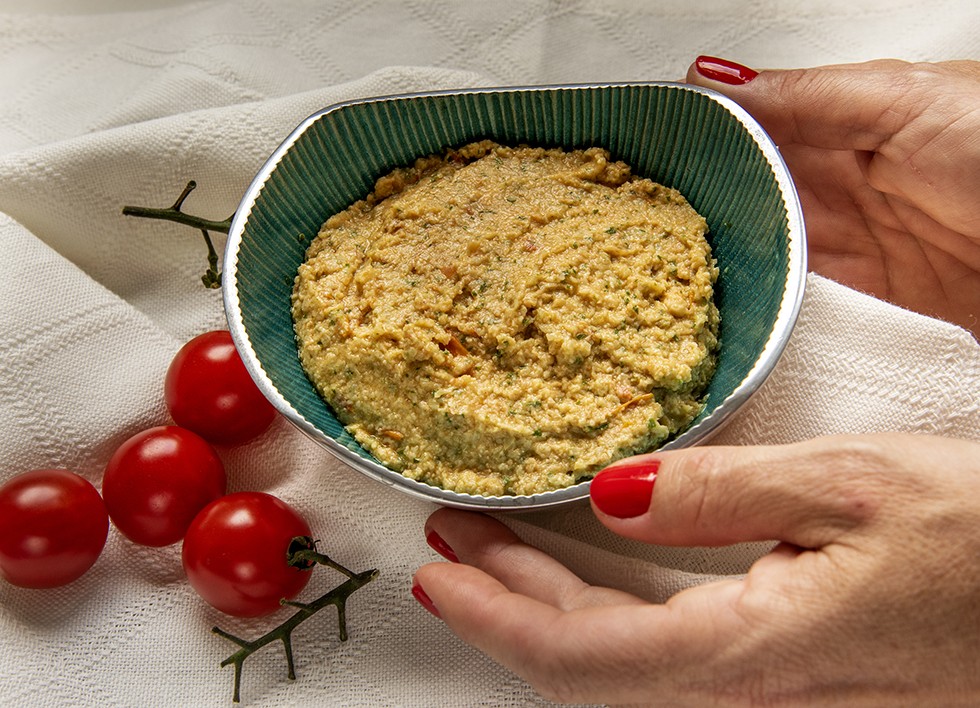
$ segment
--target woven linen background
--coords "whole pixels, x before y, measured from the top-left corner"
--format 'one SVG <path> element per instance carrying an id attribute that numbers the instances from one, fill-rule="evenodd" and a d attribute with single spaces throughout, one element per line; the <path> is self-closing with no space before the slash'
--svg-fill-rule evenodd
<path id="1" fill-rule="evenodd" d="M 308 114 L 337 101 L 408 91 L 498 85 L 680 79 L 695 56 L 706 52 L 757 67 L 793 67 L 891 57 L 923 61 L 980 57 L 980 12 L 973 0 L 922 2 L 630 1 L 559 2 L 555 0 L 283 2 L 39 1 L 0 4 L 0 480 L 36 467 L 70 467 L 99 486 L 103 466 L 117 445 L 142 428 L 168 422 L 162 399 L 163 374 L 178 346 L 198 332 L 225 326 L 220 294 L 200 287 L 205 247 L 194 229 L 121 216 L 122 204 L 168 206 L 190 178 L 200 185 L 185 203 L 185 211 L 218 220 L 229 215 L 266 156 Z M 380 568 L 380 579 L 351 597 L 348 642 L 340 643 L 330 610 L 305 623 L 294 637 L 298 680 L 287 682 L 281 649 L 271 646 L 244 665 L 244 705 L 526 706 L 547 704 L 519 679 L 462 643 L 408 594 L 414 568 L 437 558 L 424 542 L 421 525 L 433 508 L 349 470 L 281 420 L 266 435 L 245 447 L 223 451 L 232 490 L 259 489 L 276 494 L 304 512 L 328 553 L 353 569 Z M 223 618 L 198 600 L 182 576 L 178 548 L 138 549 L 112 530 L 104 554 L 87 576 L 64 588 L 39 593 L 0 583 L 0 706 L 219 706 L 230 703 L 232 672 L 218 665 L 235 647 L 208 631 L 214 625 L 254 638 L 273 621 Z M 964 330 L 896 308 L 812 275 L 797 330 L 775 374 L 716 442 L 738 444 L 781 443 L 834 432 L 903 431 L 980 438 L 980 349 Z M 587 506 L 507 518 L 521 535 L 559 557 L 590 581 L 622 587 L 655 601 L 714 576 L 743 572 L 765 544 L 722 549 L 656 549 L 614 537 L 596 523 Z M 301 599 L 312 599 L 342 579 L 319 570 Z"/>

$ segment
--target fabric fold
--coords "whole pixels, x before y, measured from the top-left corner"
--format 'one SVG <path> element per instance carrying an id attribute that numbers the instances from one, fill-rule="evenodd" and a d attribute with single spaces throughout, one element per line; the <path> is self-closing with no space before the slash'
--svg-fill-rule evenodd
<path id="1" fill-rule="evenodd" d="M 831 19 L 796 2 L 788 9 L 745 10 L 739 2 L 714 17 L 683 2 L 647 9 L 617 0 L 592 4 L 506 2 L 484 18 L 474 3 L 326 5 L 214 2 L 159 3 L 151 10 L 51 16 L 0 13 L 0 84 L 12 97 L 0 115 L 0 479 L 31 468 L 69 467 L 99 486 L 104 465 L 117 445 L 142 428 L 170 423 L 163 401 L 163 377 L 180 344 L 201 331 L 225 327 L 220 293 L 200 285 L 207 254 L 200 232 L 183 225 L 123 216 L 123 205 L 168 207 L 192 178 L 198 184 L 183 210 L 212 220 L 228 217 L 267 156 L 307 115 L 339 101 L 407 92 L 494 85 L 676 77 L 699 48 L 746 53 L 750 64 L 802 65 L 896 51 L 883 38 L 857 51 L 845 30 L 884 13 L 881 3 Z M 464 643 L 417 605 L 408 591 L 416 568 L 439 559 L 425 544 L 422 525 L 434 507 L 363 477 L 280 419 L 261 439 L 221 451 L 232 491 L 251 489 L 275 493 L 306 515 L 325 552 L 352 569 L 379 568 L 379 579 L 353 596 L 348 611 L 350 639 L 341 644 L 330 611 L 313 618 L 295 638 L 297 681 L 286 681 L 285 661 L 276 647 L 246 663 L 242 689 L 246 705 L 548 705 L 529 685 Z M 199 601 L 182 576 L 179 547 L 139 549 L 112 529 L 105 553 L 87 575 L 68 587 L 39 594 L 0 582 L 0 703 L 12 705 L 226 705 L 231 697 L 232 672 L 218 665 L 235 647 L 209 631 L 214 624 L 243 636 L 257 636 L 285 617 L 242 621 L 222 616 Z M 812 274 L 797 327 L 777 369 L 712 445 L 781 444 L 825 434 L 893 431 L 980 439 L 980 346 L 967 331 L 884 303 Z M 658 603 L 690 586 L 743 574 L 771 543 L 695 550 L 647 546 L 612 535 L 584 505 L 503 517 L 522 537 L 556 556 L 589 582 L 610 584 Z M 942 34 L 917 32 L 919 16 L 976 18 L 974 4 L 943 1 L 941 8 L 889 14 L 890 37 L 916 37 L 916 58 L 952 53 Z M 299 599 L 312 599 L 342 580 L 324 569 Z M 798 41 L 808 31 L 828 45 Z"/>

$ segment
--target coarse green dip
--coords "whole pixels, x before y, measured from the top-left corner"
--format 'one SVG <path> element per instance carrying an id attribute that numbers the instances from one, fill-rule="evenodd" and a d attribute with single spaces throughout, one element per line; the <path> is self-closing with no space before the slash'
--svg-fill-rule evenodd
<path id="1" fill-rule="evenodd" d="M 602 149 L 568 150 L 503 146 L 484 140 L 417 161 L 378 180 L 372 194 L 328 220 L 310 246 L 295 281 L 292 302 L 300 358 L 307 375 L 357 441 L 383 463 L 410 478 L 458 492 L 487 496 L 532 494 L 566 487 L 588 478 L 615 459 L 653 448 L 689 424 L 701 409 L 700 396 L 714 371 L 719 317 L 712 295 L 718 272 L 706 236 L 707 224 L 677 191 L 636 176 Z"/>

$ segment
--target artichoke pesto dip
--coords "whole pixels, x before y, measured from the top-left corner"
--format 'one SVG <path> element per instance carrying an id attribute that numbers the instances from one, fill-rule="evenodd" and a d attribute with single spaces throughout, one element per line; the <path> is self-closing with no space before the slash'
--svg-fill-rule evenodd
<path id="1" fill-rule="evenodd" d="M 378 180 L 373 193 L 327 221 L 311 244 L 295 281 L 292 302 L 300 359 L 310 379 L 356 440 L 382 463 L 413 479 L 458 492 L 488 496 L 533 494 L 566 487 L 589 477 L 615 459 L 654 448 L 689 424 L 701 409 L 700 398 L 714 370 L 719 316 L 712 297 L 717 271 L 706 236 L 707 224 L 679 192 L 631 174 L 629 167 L 599 148 L 569 151 L 531 147 L 507 147 L 485 140 L 419 160 Z"/>

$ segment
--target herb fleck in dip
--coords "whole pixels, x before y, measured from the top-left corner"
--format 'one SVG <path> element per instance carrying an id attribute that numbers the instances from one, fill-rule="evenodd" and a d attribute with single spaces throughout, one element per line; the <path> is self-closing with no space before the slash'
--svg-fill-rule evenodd
<path id="1" fill-rule="evenodd" d="M 690 423 L 702 407 L 698 399 L 714 370 L 718 313 L 712 299 L 717 270 L 705 237 L 706 223 L 677 191 L 631 175 L 629 167 L 598 148 L 575 151 L 504 147 L 486 140 L 419 161 L 378 180 L 373 194 L 328 220 L 309 249 L 294 285 L 293 311 L 301 361 L 310 378 L 354 437 L 383 463 L 408 477 L 456 491 L 478 495 L 530 494 L 571 486 L 619 457 L 653 448 Z"/>

